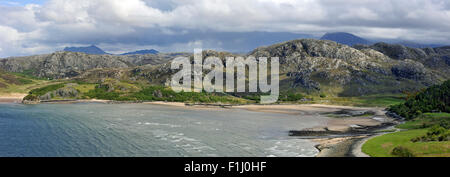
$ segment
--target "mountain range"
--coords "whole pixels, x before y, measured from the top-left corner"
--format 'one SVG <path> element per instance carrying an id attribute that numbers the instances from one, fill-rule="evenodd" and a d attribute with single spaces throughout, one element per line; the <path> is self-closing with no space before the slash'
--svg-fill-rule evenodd
<path id="1" fill-rule="evenodd" d="M 223 59 L 228 56 L 280 57 L 280 88 L 282 92 L 293 92 L 313 94 L 322 93 L 338 96 L 358 96 L 376 94 L 398 93 L 418 90 L 434 84 L 440 83 L 450 78 L 450 47 L 427 48 L 423 49 L 412 48 L 397 44 L 378 43 L 371 45 L 356 45 L 352 47 L 327 40 L 305 39 L 298 39 L 258 48 L 247 54 L 241 55 L 210 50 L 203 52 L 203 56 L 217 56 Z M 170 77 L 178 71 L 170 69 L 170 61 L 177 56 L 184 56 L 193 57 L 193 53 L 164 53 L 140 55 L 92 55 L 83 53 L 62 51 L 50 54 L 25 57 L 14 57 L 0 60 L 0 69 L 10 72 L 19 73 L 26 73 L 36 77 L 55 79 L 74 79 L 90 83 L 102 84 L 106 78 L 115 80 L 120 83 L 137 84 L 136 87 L 144 85 L 167 85 Z"/>
<path id="2" fill-rule="evenodd" d="M 207 42 L 204 44 L 210 46 L 213 48 L 217 47 L 222 48 L 232 48 L 231 52 L 236 53 L 247 53 L 259 46 L 267 46 L 272 44 L 299 38 L 317 39 L 318 38 L 311 35 L 302 34 L 284 33 L 251 32 L 253 33 L 238 34 L 236 33 L 225 33 L 218 36 L 216 40 L 220 40 L 221 47 L 210 44 L 206 41 L 212 42 L 214 37 L 207 33 L 205 34 L 199 34 L 198 39 Z M 381 42 L 392 44 L 399 44 L 407 47 L 418 48 L 427 48 L 429 47 L 434 48 L 444 46 L 439 44 L 423 44 L 409 41 L 392 39 L 366 39 L 350 33 L 342 32 L 335 32 L 333 33 L 327 33 L 320 38 L 320 40 L 330 40 L 342 44 L 350 46 L 361 44 L 370 45 Z M 106 52 L 100 48 L 94 45 L 83 47 L 67 47 L 62 51 L 75 52 L 80 52 L 88 54 L 104 55 L 106 54 L 113 55 Z M 155 54 L 160 53 L 153 49 L 147 50 L 140 50 L 118 54 L 119 55 L 136 55 Z"/>
<path id="3" fill-rule="evenodd" d="M 343 32 L 337 32 L 335 33 L 326 33 L 323 37 L 322 35 L 321 40 L 329 40 L 334 41 L 338 43 L 347 45 L 352 46 L 358 44 L 371 44 L 372 42 L 352 34 Z"/>
<path id="4" fill-rule="evenodd" d="M 100 55 L 109 54 L 107 53 L 98 47 L 94 45 L 90 45 L 92 46 L 82 47 L 67 47 L 62 51 L 75 52 L 80 52 L 88 54 Z"/>
<path id="5" fill-rule="evenodd" d="M 94 45 L 89 45 L 91 46 L 83 47 L 67 47 L 63 49 L 63 51 L 70 52 L 79 52 L 87 54 L 98 55 L 111 55 L 100 48 Z M 149 49 L 151 50 L 140 50 L 132 52 L 129 52 L 121 54 L 119 55 L 140 55 L 151 54 L 155 54 L 159 53 L 159 52 L 153 49 Z"/>
<path id="6" fill-rule="evenodd" d="M 153 54 L 158 54 L 159 52 L 153 49 L 149 49 L 151 50 L 137 50 L 139 51 L 130 52 L 122 54 L 120 55 L 138 55 Z"/>
<path id="7" fill-rule="evenodd" d="M 385 39 L 366 39 L 350 33 L 342 32 L 336 32 L 334 33 L 327 33 L 320 38 L 322 40 L 329 40 L 334 41 L 338 43 L 347 45 L 351 46 L 360 44 L 369 45 L 382 42 L 382 43 L 395 44 L 403 45 L 403 46 L 415 48 L 425 48 L 432 47 L 430 48 L 441 47 L 445 45 L 439 44 L 423 44 L 409 41 L 392 39 L 389 40 Z"/>

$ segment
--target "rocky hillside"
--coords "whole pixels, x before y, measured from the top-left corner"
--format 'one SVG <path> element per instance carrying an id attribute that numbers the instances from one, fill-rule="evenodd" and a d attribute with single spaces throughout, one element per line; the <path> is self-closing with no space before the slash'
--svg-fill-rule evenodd
<path id="1" fill-rule="evenodd" d="M 31 56 L 27 57 L 16 57 L 4 59 L 0 59 L 0 68 L 9 72 L 26 73 L 37 77 L 54 79 L 69 78 L 77 76 L 86 71 L 94 69 L 113 68 L 127 68 L 150 64 L 153 65 L 164 63 L 169 61 L 174 56 L 167 54 L 163 54 L 153 55 L 155 54 L 139 55 L 116 56 L 110 55 L 89 55 L 84 53 L 72 52 L 56 52 L 51 54 Z"/>
<path id="2" fill-rule="evenodd" d="M 358 46 L 354 48 L 331 41 L 308 39 L 300 39 L 277 44 L 271 46 L 258 48 L 248 54 L 258 57 L 280 57 L 280 86 L 282 92 L 299 92 L 311 94 L 317 94 L 324 93 L 336 96 L 357 96 L 374 94 L 395 93 L 417 90 L 443 81 L 450 78 L 449 65 L 450 51 L 449 47 L 420 49 L 409 48 L 397 45 L 376 44 L 372 46 Z M 170 60 L 180 55 L 193 57 L 191 53 L 117 56 L 105 55 L 91 55 L 69 52 L 58 52 L 52 54 L 27 57 L 11 58 L 0 60 L 0 68 L 12 72 L 26 72 L 38 77 L 61 78 L 73 78 L 85 82 L 101 84 L 106 78 L 110 78 L 139 85 L 153 84 L 164 85 L 176 71 L 170 69 Z M 203 56 L 218 56 L 222 58 L 236 55 L 226 52 L 204 51 Z"/>
<path id="3" fill-rule="evenodd" d="M 280 57 L 281 87 L 282 92 L 325 93 L 337 96 L 357 96 L 374 94 L 395 93 L 399 93 L 416 90 L 441 82 L 450 77 L 450 75 L 442 71 L 450 67 L 434 68 L 430 67 L 425 64 L 427 60 L 404 59 L 393 59 L 374 49 L 366 48 L 360 50 L 344 45 L 339 44 L 335 42 L 310 39 L 304 39 L 300 40 L 295 40 L 256 49 L 248 54 L 258 57 L 267 56 Z M 149 67 L 141 67 L 135 68 L 127 72 L 126 76 L 122 74 L 119 78 L 127 77 L 139 80 L 146 80 L 156 84 L 166 84 L 171 75 L 177 72 L 170 69 L 170 63 Z M 226 52 L 204 51 L 202 56 L 218 56 L 222 58 L 236 55 Z M 83 78 L 92 78 L 92 74 L 99 76 L 112 75 L 110 73 L 97 70 L 96 72 L 90 72 L 91 76 L 87 76 Z"/>

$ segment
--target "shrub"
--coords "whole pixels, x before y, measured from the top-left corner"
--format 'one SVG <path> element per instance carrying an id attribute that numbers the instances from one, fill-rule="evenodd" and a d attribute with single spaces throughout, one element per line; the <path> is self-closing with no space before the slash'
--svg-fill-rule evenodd
<path id="1" fill-rule="evenodd" d="M 450 137 L 450 132 L 448 132 L 446 128 L 439 126 L 441 125 L 436 125 L 429 129 L 429 130 L 425 136 L 417 137 L 412 139 L 411 141 L 414 142 L 422 142 L 439 141 L 448 141 Z"/>
<path id="2" fill-rule="evenodd" d="M 289 93 L 285 94 L 281 94 L 279 100 L 282 101 L 298 101 L 304 98 L 304 95 L 300 93 Z M 256 98 L 259 99 L 259 97 Z"/>
<path id="3" fill-rule="evenodd" d="M 62 88 L 66 85 L 64 84 L 53 84 L 55 85 L 51 85 L 40 88 L 34 89 L 29 92 L 29 93 L 33 95 L 40 96 L 52 91 Z"/>
<path id="4" fill-rule="evenodd" d="M 437 136 L 445 133 L 446 131 L 447 130 L 439 125 L 437 125 L 433 126 L 427 133 L 427 136 Z"/>
<path id="5" fill-rule="evenodd" d="M 398 157 L 415 157 L 411 150 L 405 147 L 401 146 L 399 146 L 395 147 L 392 151 L 391 154 Z"/>
<path id="6" fill-rule="evenodd" d="M 321 93 L 320 96 L 322 98 L 326 98 L 326 95 L 323 93 Z"/>
<path id="7" fill-rule="evenodd" d="M 23 100 L 34 101 L 39 101 L 39 100 L 38 96 L 30 94 L 30 95 L 25 96 L 23 99 Z"/>

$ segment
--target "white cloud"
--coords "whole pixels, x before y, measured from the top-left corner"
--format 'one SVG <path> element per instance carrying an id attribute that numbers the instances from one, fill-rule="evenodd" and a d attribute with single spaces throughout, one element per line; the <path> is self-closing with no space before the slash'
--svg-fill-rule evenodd
<path id="1" fill-rule="evenodd" d="M 177 50 L 177 45 L 185 46 L 189 43 L 208 40 L 196 39 L 185 39 L 181 41 L 153 40 L 159 35 L 175 35 L 192 31 L 241 32 L 261 31 L 280 32 L 308 33 L 320 35 L 326 32 L 339 31 L 351 32 L 364 37 L 375 38 L 398 38 L 428 42 L 450 43 L 450 2 L 443 0 L 386 0 L 382 1 L 376 0 L 226 0 L 126 0 L 49 0 L 45 3 L 40 5 L 31 4 L 24 6 L 0 6 L 2 13 L 0 17 L 0 46 L 2 50 L 0 56 L 21 55 L 27 55 L 42 52 L 50 52 L 65 45 L 76 44 L 106 44 L 111 45 L 120 43 L 131 46 L 152 46 L 168 50 L 167 46 L 172 46 L 173 50 Z M 207 42 L 202 45 L 213 44 L 218 42 Z"/>

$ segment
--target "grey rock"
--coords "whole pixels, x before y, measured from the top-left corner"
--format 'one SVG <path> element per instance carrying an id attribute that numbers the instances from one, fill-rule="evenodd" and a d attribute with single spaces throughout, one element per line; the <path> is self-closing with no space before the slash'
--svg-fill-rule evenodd
<path id="1" fill-rule="evenodd" d="M 427 70 L 424 66 L 423 64 L 409 60 L 405 60 L 396 65 L 395 64 L 392 68 L 392 72 L 395 76 L 403 78 L 412 79 L 417 81 L 418 80 L 424 80 L 427 74 Z"/>
<path id="2" fill-rule="evenodd" d="M 72 87 L 63 87 L 65 88 L 61 88 L 54 91 L 52 91 L 40 96 L 39 99 L 42 100 L 51 100 L 51 99 L 56 97 L 63 98 L 74 98 L 78 96 L 79 94 L 78 90 L 77 90 Z"/>
<path id="3" fill-rule="evenodd" d="M 162 92 L 160 90 L 156 90 L 153 92 L 153 96 L 158 98 L 162 98 L 163 96 Z"/>

